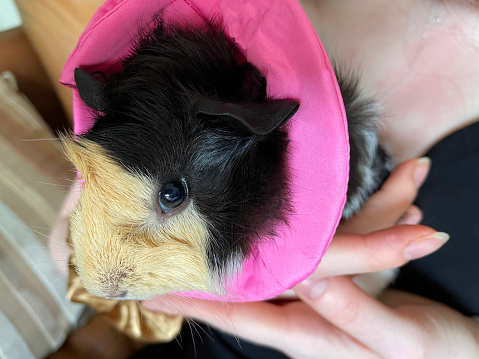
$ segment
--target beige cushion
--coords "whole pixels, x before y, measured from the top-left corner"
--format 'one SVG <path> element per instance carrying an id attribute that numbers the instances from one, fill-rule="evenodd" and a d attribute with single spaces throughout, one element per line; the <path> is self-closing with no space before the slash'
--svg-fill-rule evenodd
<path id="1" fill-rule="evenodd" d="M 60 347 L 71 327 L 76 323 L 83 306 L 68 302 L 65 298 L 66 286 L 66 278 L 60 274 L 50 257 L 48 249 L 48 234 L 56 219 L 71 178 L 75 175 L 70 166 L 63 158 L 58 141 L 26 98 L 19 92 L 13 75 L 7 72 L 0 75 L 0 294 L 0 355 L 1 359 L 34 358 L 41 358 Z"/>

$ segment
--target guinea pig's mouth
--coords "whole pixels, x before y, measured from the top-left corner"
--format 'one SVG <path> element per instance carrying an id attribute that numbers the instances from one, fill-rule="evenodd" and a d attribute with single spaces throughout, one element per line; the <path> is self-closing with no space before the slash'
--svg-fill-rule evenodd
<path id="1" fill-rule="evenodd" d="M 125 298 L 128 298 L 128 292 L 126 291 L 122 291 L 122 292 L 116 295 L 108 296 L 105 297 L 105 299 L 109 299 L 124 300 L 128 300 Z"/>
<path id="2" fill-rule="evenodd" d="M 134 301 L 149 300 L 157 296 L 182 291 L 200 290 L 203 291 L 208 290 L 202 282 L 207 278 L 183 277 L 184 281 L 182 285 L 182 278 L 177 275 L 181 268 L 177 267 L 173 269 L 170 273 L 165 269 L 169 266 L 162 265 L 161 271 L 158 267 L 153 273 L 142 268 L 143 272 L 135 267 L 122 266 L 115 264 L 95 268 L 90 265 L 85 266 L 80 263 L 76 270 L 84 290 L 95 297 L 118 301 Z"/>
<path id="3" fill-rule="evenodd" d="M 158 295 L 144 296 L 129 296 L 126 290 L 118 295 L 114 296 L 107 296 L 103 298 L 110 300 L 129 301 L 139 301 L 148 300 L 152 299 Z"/>
<path id="4" fill-rule="evenodd" d="M 111 292 L 107 294 L 104 291 L 90 290 L 85 285 L 84 288 L 88 293 L 97 297 L 109 300 L 128 301 L 136 301 L 149 300 L 159 295 L 167 294 L 166 292 L 162 293 L 135 293 L 135 291 L 126 289 L 124 290 L 119 290 L 115 292 Z"/>

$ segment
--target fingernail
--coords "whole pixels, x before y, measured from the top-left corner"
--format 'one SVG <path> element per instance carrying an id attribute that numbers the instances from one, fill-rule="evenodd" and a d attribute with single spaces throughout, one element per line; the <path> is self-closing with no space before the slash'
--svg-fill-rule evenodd
<path id="1" fill-rule="evenodd" d="M 300 284 L 295 287 L 296 290 L 302 294 L 311 298 L 316 298 L 322 295 L 324 292 L 326 288 L 328 280 L 327 278 L 321 279 L 314 279 L 308 278 Z"/>
<path id="2" fill-rule="evenodd" d="M 416 188 L 419 188 L 424 182 L 429 172 L 430 168 L 431 162 L 430 158 L 426 157 L 421 157 L 423 158 L 418 159 L 416 167 L 413 175 Z"/>
<path id="3" fill-rule="evenodd" d="M 421 239 L 413 242 L 405 249 L 404 256 L 406 260 L 412 260 L 420 258 L 432 253 L 438 249 L 447 242 L 449 238 L 449 234 L 442 232 L 436 232 L 425 239 Z"/>

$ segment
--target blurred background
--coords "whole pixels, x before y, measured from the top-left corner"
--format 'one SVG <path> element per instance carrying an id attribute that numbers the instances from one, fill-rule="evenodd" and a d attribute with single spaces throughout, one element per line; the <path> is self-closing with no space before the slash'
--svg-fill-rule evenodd
<path id="1" fill-rule="evenodd" d="M 5 31 L 17 27 L 21 25 L 21 19 L 16 6 L 13 0 L 3 0 L 0 4 L 0 31 Z"/>
<path id="2" fill-rule="evenodd" d="M 78 38 L 96 9 L 101 5 L 102 0 L 0 0 L 0 359 L 58 358 L 126 358 L 142 346 L 117 333 L 106 319 L 79 304 L 70 303 L 65 297 L 67 278 L 58 271 L 51 257 L 48 239 L 50 231 L 58 219 L 58 214 L 72 180 L 76 175 L 70 164 L 63 159 L 57 133 L 71 129 L 72 121 L 71 91 L 59 84 L 58 80 L 66 59 L 74 48 Z M 67 245 L 55 251 L 68 251 Z"/>

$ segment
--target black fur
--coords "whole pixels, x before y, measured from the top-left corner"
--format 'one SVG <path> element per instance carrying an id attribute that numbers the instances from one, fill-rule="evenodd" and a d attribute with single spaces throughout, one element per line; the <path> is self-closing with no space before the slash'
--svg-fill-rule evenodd
<path id="1" fill-rule="evenodd" d="M 265 79 L 254 65 L 247 63 L 238 48 L 225 34 L 218 24 L 210 24 L 201 29 L 187 29 L 167 25 L 160 22 L 154 30 L 144 34 L 123 64 L 123 72 L 107 77 L 103 85 L 103 114 L 98 117 L 94 126 L 84 137 L 101 145 L 128 171 L 145 174 L 157 181 L 159 191 L 163 183 L 174 178 L 184 178 L 188 184 L 190 197 L 199 211 L 207 220 L 211 237 L 208 243 L 207 254 L 211 271 L 221 276 L 233 260 L 244 258 L 255 241 L 266 236 L 274 236 L 275 224 L 285 222 L 289 212 L 289 181 L 286 161 L 288 154 L 287 125 L 263 135 L 255 134 L 238 127 L 231 117 L 213 115 L 194 111 L 198 102 L 203 99 L 232 103 L 268 103 Z M 338 76 L 346 108 L 350 129 L 351 157 L 351 175 L 347 206 L 343 213 L 345 217 L 351 216 L 380 183 L 387 165 L 384 152 L 377 144 L 377 107 L 374 102 L 359 95 L 356 76 Z M 376 175 L 372 180 L 364 180 L 365 172 Z"/>
<path id="2" fill-rule="evenodd" d="M 189 188 L 189 195 L 199 211 L 207 220 L 211 236 L 207 250 L 210 269 L 221 276 L 232 259 L 241 259 L 248 254 L 253 241 L 272 233 L 277 222 L 286 220 L 288 209 L 288 179 L 285 163 L 287 152 L 287 134 L 282 128 L 261 136 L 237 128 L 229 117 L 193 113 L 194 104 L 202 98 L 239 103 L 267 103 L 265 78 L 254 66 L 242 60 L 242 55 L 234 43 L 226 37 L 220 26 L 212 24 L 200 29 L 177 28 L 160 23 L 157 28 L 139 41 L 131 56 L 124 61 L 122 72 L 110 77 L 104 84 L 104 114 L 98 117 L 94 126 L 84 137 L 101 145 L 128 171 L 142 173 L 156 180 L 160 190 L 162 183 L 175 177 L 185 178 Z"/>
<path id="3" fill-rule="evenodd" d="M 348 125 L 350 148 L 350 174 L 347 195 L 347 202 L 343 211 L 343 217 L 348 218 L 358 211 L 362 205 L 380 186 L 388 176 L 392 167 L 391 159 L 387 151 L 379 144 L 378 135 L 381 117 L 381 109 L 372 97 L 364 95 L 359 88 L 359 76 L 356 72 L 342 70 L 336 64 L 334 67 L 338 82 L 344 102 Z"/>

